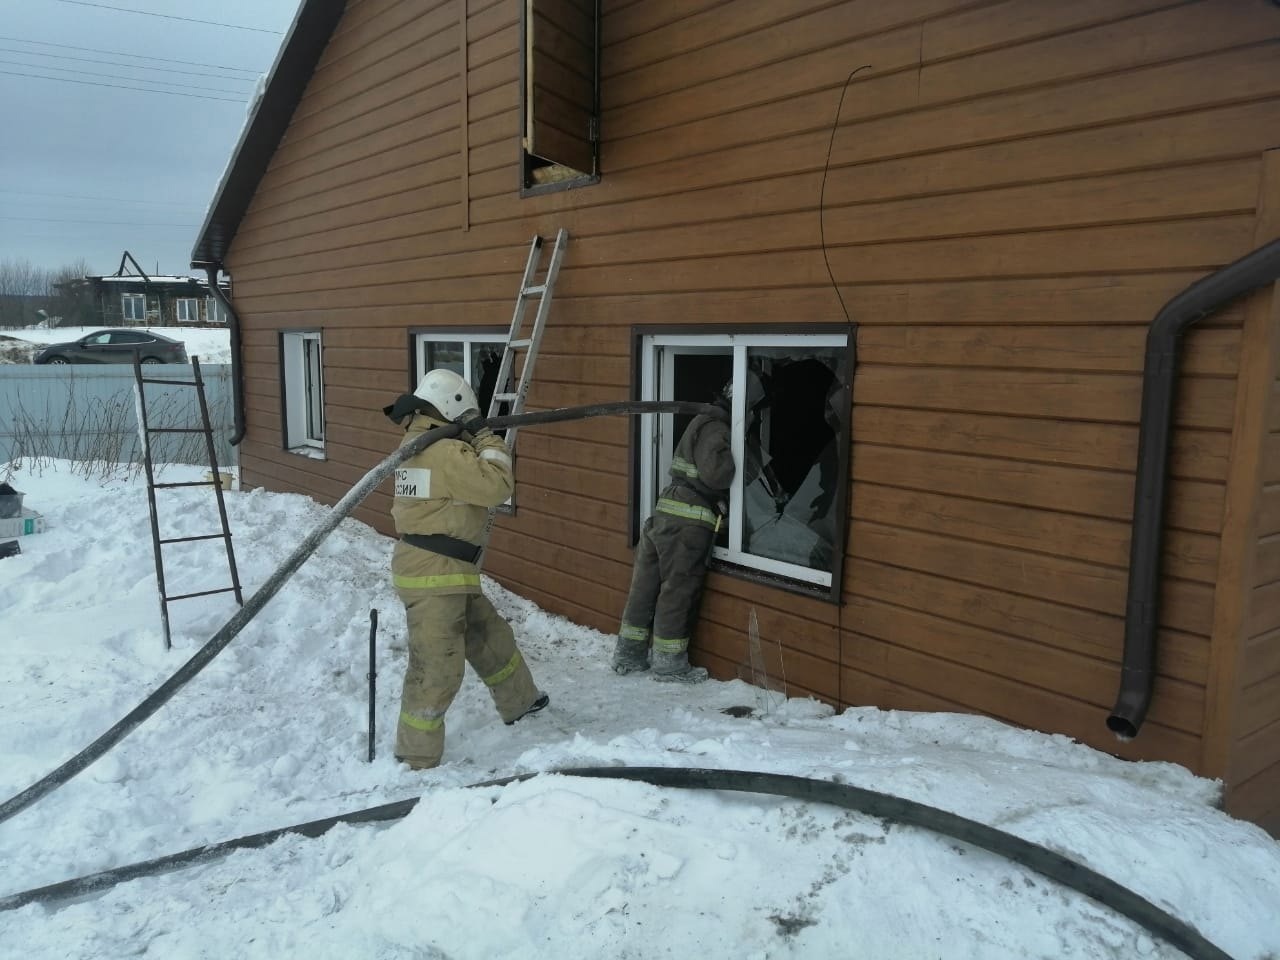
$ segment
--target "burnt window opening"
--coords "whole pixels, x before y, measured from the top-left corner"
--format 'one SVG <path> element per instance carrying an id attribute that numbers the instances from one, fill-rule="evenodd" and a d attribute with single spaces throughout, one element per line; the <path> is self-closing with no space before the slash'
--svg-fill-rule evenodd
<path id="1" fill-rule="evenodd" d="M 843 555 L 850 404 L 851 338 L 846 332 L 827 334 L 651 334 L 640 337 L 640 394 L 642 399 L 714 402 L 731 383 L 732 440 L 737 471 L 729 499 L 729 516 L 719 531 L 713 557 L 719 568 L 749 572 L 838 596 Z M 638 519 L 643 521 L 667 481 L 674 448 L 691 417 L 679 415 L 641 417 L 637 495 Z"/>
<path id="2" fill-rule="evenodd" d="M 526 195 L 599 182 L 599 0 L 525 0 L 521 24 L 521 193 Z"/>

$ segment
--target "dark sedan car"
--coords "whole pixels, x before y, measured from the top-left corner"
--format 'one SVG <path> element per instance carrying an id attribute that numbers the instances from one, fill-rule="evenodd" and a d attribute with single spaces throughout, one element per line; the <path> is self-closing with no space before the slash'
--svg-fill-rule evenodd
<path id="1" fill-rule="evenodd" d="M 143 363 L 185 363 L 189 360 L 183 342 L 144 330 L 118 329 L 93 332 L 73 341 L 48 345 L 34 357 L 33 362 L 39 364 L 94 363 L 132 363 L 136 354 Z"/>

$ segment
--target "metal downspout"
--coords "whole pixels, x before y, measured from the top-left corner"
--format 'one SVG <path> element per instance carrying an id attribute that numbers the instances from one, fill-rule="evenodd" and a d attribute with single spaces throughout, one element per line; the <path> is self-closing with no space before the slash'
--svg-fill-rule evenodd
<path id="1" fill-rule="evenodd" d="M 229 442 L 234 446 L 239 444 L 243 439 L 245 431 L 244 414 L 244 396 L 242 370 L 242 349 L 240 323 L 237 312 L 231 302 L 220 289 L 217 282 L 217 275 L 221 268 L 221 263 L 205 263 L 200 265 L 205 269 L 211 293 L 227 312 L 229 318 L 231 369 L 233 388 L 233 434 Z"/>
<path id="2" fill-rule="evenodd" d="M 1155 672 L 1166 484 L 1181 335 L 1190 325 L 1234 299 L 1280 278 L 1280 240 L 1275 240 L 1194 283 L 1169 301 L 1153 319 L 1147 335 L 1141 409 L 1121 678 L 1116 702 L 1106 722 L 1109 729 L 1124 741 L 1137 736 L 1150 704 Z"/>

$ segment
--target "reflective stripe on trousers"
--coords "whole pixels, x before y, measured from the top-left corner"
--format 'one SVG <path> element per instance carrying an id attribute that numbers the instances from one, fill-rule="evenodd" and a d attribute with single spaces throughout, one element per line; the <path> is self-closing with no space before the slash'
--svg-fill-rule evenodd
<path id="1" fill-rule="evenodd" d="M 653 637 L 653 646 L 655 651 L 663 653 L 682 653 L 688 649 L 689 641 L 689 637 L 677 638 L 667 638 L 656 636 Z"/>
<path id="2" fill-rule="evenodd" d="M 440 729 L 443 725 L 444 720 L 443 716 L 425 715 L 421 712 L 402 710 L 399 717 L 400 722 L 416 730 L 423 731 L 432 731 Z"/>

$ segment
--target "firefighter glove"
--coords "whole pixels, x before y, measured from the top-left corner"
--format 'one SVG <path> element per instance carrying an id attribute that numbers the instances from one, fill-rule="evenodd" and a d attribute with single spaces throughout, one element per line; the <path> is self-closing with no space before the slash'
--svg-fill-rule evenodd
<path id="1" fill-rule="evenodd" d="M 466 432 L 470 434 L 473 440 L 479 439 L 493 435 L 493 431 L 485 424 L 484 420 L 476 410 L 467 410 L 457 419 Z"/>

